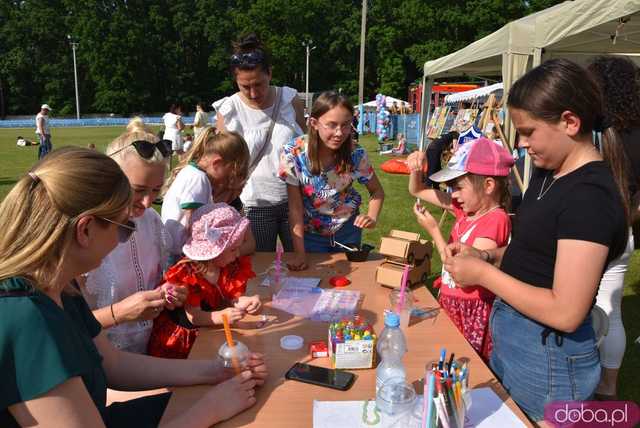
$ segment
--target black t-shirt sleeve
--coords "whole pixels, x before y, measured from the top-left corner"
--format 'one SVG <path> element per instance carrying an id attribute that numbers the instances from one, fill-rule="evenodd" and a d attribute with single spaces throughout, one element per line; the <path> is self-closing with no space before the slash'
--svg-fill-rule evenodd
<path id="1" fill-rule="evenodd" d="M 578 183 L 563 198 L 563 207 L 557 219 L 558 225 L 557 229 L 558 233 L 557 239 L 567 239 L 594 242 L 610 247 L 615 247 L 617 235 L 620 226 L 619 209 L 616 209 L 616 204 L 620 204 L 619 195 L 611 195 L 604 187 L 591 183 Z"/>

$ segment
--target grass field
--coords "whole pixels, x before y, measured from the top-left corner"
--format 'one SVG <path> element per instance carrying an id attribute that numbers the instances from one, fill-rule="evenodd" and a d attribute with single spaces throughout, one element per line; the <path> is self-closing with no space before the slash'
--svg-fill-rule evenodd
<path id="1" fill-rule="evenodd" d="M 621 399 L 640 402 L 640 345 L 633 342 L 640 336 L 640 252 L 634 252 L 626 278 L 623 302 L 623 315 L 627 339 L 627 348 L 619 379 L 619 393 Z M 378 244 L 381 236 L 386 234 L 392 229 L 400 229 L 409 231 L 420 232 L 412 212 L 412 205 L 414 201 L 407 192 L 408 176 L 390 175 L 380 171 L 379 166 L 386 158 L 377 154 L 377 143 L 373 137 L 367 136 L 361 140 L 367 150 L 385 190 L 386 196 L 384 207 L 376 229 L 364 233 L 364 241 L 373 244 Z M 30 139 L 35 137 L 33 129 L 0 129 L 0 200 L 37 159 L 37 146 L 21 148 L 15 145 L 16 137 L 20 135 Z M 54 148 L 66 145 L 86 146 L 92 142 L 102 151 L 112 139 L 124 130 L 119 127 L 105 127 L 103 128 L 58 128 L 53 130 L 52 141 Z M 435 277 L 442 267 L 437 255 L 433 259 L 431 280 Z M 451 216 L 445 224 L 447 234 L 451 224 Z M 434 215 L 440 216 L 439 210 L 433 210 Z M 360 189 L 361 193 L 366 194 L 366 190 Z"/>

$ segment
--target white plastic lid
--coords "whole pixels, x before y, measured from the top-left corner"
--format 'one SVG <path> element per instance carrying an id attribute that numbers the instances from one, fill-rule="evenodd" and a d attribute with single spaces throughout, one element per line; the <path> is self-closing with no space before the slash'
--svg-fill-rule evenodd
<path id="1" fill-rule="evenodd" d="M 283 349 L 288 350 L 295 350 L 300 349 L 303 345 L 304 341 L 302 337 L 295 335 L 289 335 L 283 336 L 280 340 L 280 345 Z"/>

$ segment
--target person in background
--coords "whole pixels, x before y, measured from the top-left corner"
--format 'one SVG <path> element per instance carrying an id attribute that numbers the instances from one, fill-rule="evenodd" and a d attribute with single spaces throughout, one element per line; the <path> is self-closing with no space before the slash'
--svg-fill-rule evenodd
<path id="1" fill-rule="evenodd" d="M 425 175 L 425 184 L 431 188 L 438 189 L 440 184 L 431 180 L 429 177 L 442 169 L 442 153 L 452 149 L 454 143 L 458 138 L 460 134 L 456 131 L 451 131 L 432 141 L 427 147 L 426 153 L 427 167 L 428 169 Z"/>
<path id="2" fill-rule="evenodd" d="M 239 91 L 233 95 L 216 103 L 218 129 L 237 132 L 246 140 L 251 155 L 249 165 L 249 178 L 241 195 L 247 217 L 251 223 L 251 228 L 257 244 L 257 251 L 275 251 L 278 237 L 286 251 L 292 251 L 287 198 L 287 186 L 277 176 L 279 161 L 283 146 L 306 130 L 305 120 L 303 114 L 303 102 L 297 95 L 297 90 L 287 87 L 271 86 L 272 71 L 270 54 L 255 34 L 250 34 L 235 44 L 230 66 L 233 77 Z"/>
<path id="3" fill-rule="evenodd" d="M 38 150 L 38 159 L 41 159 L 49 153 L 52 149 L 51 136 L 49 122 L 50 118 L 48 113 L 52 110 L 48 104 L 42 104 L 40 112 L 36 115 L 36 131 L 35 131 L 38 136 L 40 143 Z"/>
<path id="4" fill-rule="evenodd" d="M 10 428 L 23 426 L 84 427 L 208 427 L 232 416 L 255 404 L 255 387 L 263 383 L 268 373 L 261 354 L 251 354 L 247 370 L 234 377 L 217 359 L 197 360 L 170 360 L 125 352 L 112 345 L 86 303 L 74 278 L 98 268 L 103 258 L 121 242 L 126 242 L 137 227 L 129 219 L 132 195 L 128 179 L 115 161 L 97 151 L 75 147 L 68 147 L 51 152 L 19 180 L 0 205 L 0 308 L 0 341 L 3 347 L 0 358 L 3 381 L 0 390 L 0 426 Z M 213 385 L 194 401 L 189 410 L 159 425 L 169 398 L 170 392 L 105 406 L 107 386 L 130 391 L 189 385 Z"/>
<path id="5" fill-rule="evenodd" d="M 209 121 L 209 117 L 207 113 L 204 108 L 204 103 L 198 102 L 196 105 L 196 112 L 192 126 L 194 134 L 195 139 L 203 130 L 207 126 Z M 188 152 L 188 148 L 184 147 L 184 152 Z"/>
<path id="6" fill-rule="evenodd" d="M 182 120 L 182 109 L 180 105 L 176 104 L 172 104 L 169 109 L 169 112 L 164 115 L 163 119 L 165 130 L 162 139 L 172 141 L 172 149 L 175 154 L 180 155 L 183 153 L 183 146 L 182 131 L 184 128 L 184 124 Z"/>
<path id="7" fill-rule="evenodd" d="M 638 219 L 638 199 L 640 187 L 640 86 L 638 82 L 638 67 L 627 58 L 620 56 L 597 57 L 588 67 L 603 93 L 605 124 L 609 127 L 603 131 L 603 150 L 614 151 L 618 162 L 612 170 L 620 182 L 626 183 L 622 189 L 629 212 L 628 218 L 632 222 Z M 617 378 L 626 348 L 626 336 L 621 314 L 625 274 L 628 268 L 630 257 L 634 249 L 634 239 L 640 239 L 634 236 L 630 228 L 629 238 L 625 252 L 620 257 L 609 264 L 601 280 L 597 296 L 596 304 L 607 313 L 609 320 L 609 330 L 599 347 L 602 376 L 596 392 L 596 397 L 602 399 L 617 400 Z"/>

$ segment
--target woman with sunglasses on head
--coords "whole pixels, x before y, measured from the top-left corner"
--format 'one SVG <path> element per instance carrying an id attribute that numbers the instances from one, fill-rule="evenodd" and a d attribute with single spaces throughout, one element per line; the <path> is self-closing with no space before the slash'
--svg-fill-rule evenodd
<path id="1" fill-rule="evenodd" d="M 140 118 L 134 118 L 127 127 L 127 131 L 114 140 L 108 147 L 106 152 L 121 168 L 129 180 L 133 193 L 131 216 L 136 229 L 130 238 L 118 244 L 114 250 L 105 257 L 99 268 L 89 272 L 83 292 L 96 317 L 106 331 L 108 339 L 117 347 L 130 352 L 145 353 L 154 320 L 166 306 L 171 309 L 176 305 L 182 305 L 186 298 L 186 287 L 166 283 L 162 288 L 156 288 L 169 264 L 169 253 L 171 246 L 171 236 L 165 231 L 160 215 L 151 207 L 163 185 L 171 152 L 171 142 L 166 140 L 159 141 L 152 131 L 146 127 Z"/>
<path id="2" fill-rule="evenodd" d="M 261 355 L 251 354 L 248 370 L 232 378 L 217 360 L 168 360 L 121 351 L 111 344 L 83 298 L 75 278 L 98 267 L 105 256 L 130 235 L 135 226 L 129 222 L 132 195 L 128 180 L 116 162 L 95 150 L 68 147 L 52 152 L 19 180 L 0 205 L 0 314 L 0 341 L 3 347 L 0 358 L 3 381 L 0 390 L 0 426 L 119 427 L 123 426 L 152 427 L 158 426 L 170 394 L 156 395 L 106 406 L 106 386 L 124 390 L 144 390 L 170 386 L 217 384 L 196 401 L 189 411 L 163 424 L 164 427 L 207 427 L 230 417 L 255 403 L 254 387 L 263 383 L 267 373 Z"/>
<path id="3" fill-rule="evenodd" d="M 214 105 L 217 111 L 217 129 L 237 132 L 242 135 L 248 144 L 251 157 L 249 165 L 250 176 L 240 196 L 246 213 L 251 223 L 251 228 L 257 244 L 257 251 L 275 251 L 278 236 L 287 252 L 292 250 L 288 219 L 287 190 L 285 185 L 277 176 L 279 157 L 283 146 L 294 137 L 302 134 L 306 129 L 302 101 L 297 96 L 297 91 L 288 87 L 275 87 L 270 84 L 272 76 L 271 60 L 267 51 L 255 34 L 250 34 L 235 44 L 230 67 L 234 80 L 240 90 L 230 97 L 217 101 Z"/>
<path id="4" fill-rule="evenodd" d="M 384 190 L 369 162 L 366 150 L 353 142 L 351 129 L 353 107 L 347 98 L 334 92 L 323 92 L 314 103 L 309 120 L 310 126 L 309 134 L 293 140 L 284 147 L 278 176 L 287 184 L 290 221 L 296 257 L 288 265 L 293 270 L 307 269 L 306 252 L 337 252 L 345 250 L 339 244 L 361 245 L 362 228 L 375 228 L 384 199 Z M 359 215 L 361 196 L 353 187 L 355 180 L 366 187 L 370 196 L 367 214 Z"/>

